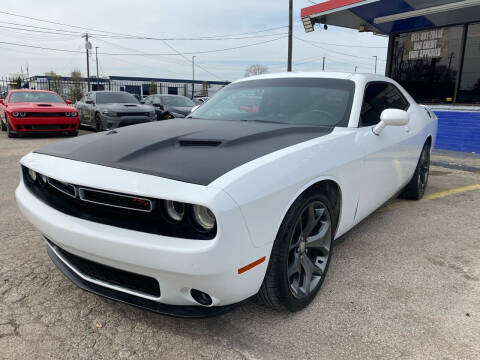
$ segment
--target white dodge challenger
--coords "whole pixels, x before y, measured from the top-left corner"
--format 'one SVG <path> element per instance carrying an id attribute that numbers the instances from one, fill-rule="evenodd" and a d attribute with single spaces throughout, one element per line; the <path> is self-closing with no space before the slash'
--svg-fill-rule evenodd
<path id="1" fill-rule="evenodd" d="M 327 273 L 334 241 L 391 198 L 399 194 L 407 199 L 421 199 L 427 186 L 431 151 L 437 134 L 437 118 L 430 110 L 417 104 L 401 86 L 389 78 L 375 75 L 321 72 L 276 74 L 257 76 L 234 82 L 186 118 L 143 124 L 90 135 L 48 145 L 23 157 L 21 161 L 21 180 L 15 194 L 20 210 L 44 237 L 49 255 L 58 268 L 79 287 L 103 296 L 165 314 L 187 317 L 196 317 L 217 314 L 252 296 L 273 307 L 290 311 L 301 310 L 314 299 Z"/>

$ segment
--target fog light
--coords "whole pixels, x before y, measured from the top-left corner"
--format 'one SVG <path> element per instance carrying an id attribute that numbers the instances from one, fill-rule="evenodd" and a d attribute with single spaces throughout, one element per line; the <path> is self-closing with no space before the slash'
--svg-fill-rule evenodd
<path id="1" fill-rule="evenodd" d="M 165 206 L 168 216 L 175 221 L 180 221 L 184 218 L 185 212 L 185 204 L 178 202 L 168 200 L 168 201 L 165 202 Z"/>
<path id="2" fill-rule="evenodd" d="M 201 291 L 195 289 L 191 289 L 190 293 L 191 293 L 192 298 L 197 302 L 202 305 L 207 306 L 211 305 L 212 303 L 213 302 L 211 297 L 207 294 Z"/>
<path id="3" fill-rule="evenodd" d="M 28 174 L 31 179 L 31 180 L 35 182 L 37 178 L 37 173 L 31 169 L 28 169 Z"/>
<path id="4" fill-rule="evenodd" d="M 206 231 L 209 231 L 213 229 L 215 225 L 216 220 L 215 217 L 211 211 L 207 208 L 203 206 L 198 205 L 194 205 L 193 210 L 195 220 L 198 224 L 202 228 Z"/>

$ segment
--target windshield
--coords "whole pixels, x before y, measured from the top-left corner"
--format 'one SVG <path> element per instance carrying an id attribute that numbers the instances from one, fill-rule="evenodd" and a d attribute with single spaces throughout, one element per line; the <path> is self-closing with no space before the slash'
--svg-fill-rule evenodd
<path id="1" fill-rule="evenodd" d="M 97 104 L 118 103 L 138 103 L 138 101 L 132 94 L 125 92 L 97 92 L 96 95 L 96 100 Z"/>
<path id="2" fill-rule="evenodd" d="M 229 85 L 194 112 L 192 117 L 198 119 L 273 122 L 301 125 L 347 126 L 351 108 L 355 85 L 351 80 L 315 78 L 280 78 L 245 81 Z"/>
<path id="3" fill-rule="evenodd" d="M 25 92 L 12 92 L 9 99 L 9 103 L 29 102 L 42 103 L 64 103 L 63 99 L 58 96 L 57 94 L 45 92 L 38 92 L 28 91 L 30 92 L 25 91 Z"/>
<path id="4" fill-rule="evenodd" d="M 196 105 L 189 98 L 182 96 L 165 96 L 163 97 L 162 98 L 163 104 L 167 106 L 182 107 L 192 107 Z"/>

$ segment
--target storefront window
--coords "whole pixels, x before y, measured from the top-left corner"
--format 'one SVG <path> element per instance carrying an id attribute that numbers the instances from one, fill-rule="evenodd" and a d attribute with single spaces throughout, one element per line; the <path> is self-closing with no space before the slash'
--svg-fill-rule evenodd
<path id="1" fill-rule="evenodd" d="M 457 97 L 457 102 L 462 103 L 480 103 L 480 24 L 471 24 L 468 28 L 463 67 L 461 75 L 460 85 Z"/>
<path id="2" fill-rule="evenodd" d="M 419 103 L 447 103 L 453 101 L 459 64 L 463 26 L 454 26 L 400 34 L 395 36 L 391 65 L 391 77 L 400 83 Z"/>

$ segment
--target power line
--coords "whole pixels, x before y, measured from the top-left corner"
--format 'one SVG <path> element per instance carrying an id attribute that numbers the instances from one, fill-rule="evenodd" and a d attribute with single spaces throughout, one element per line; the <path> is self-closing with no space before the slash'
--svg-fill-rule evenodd
<path id="1" fill-rule="evenodd" d="M 263 44 L 270 43 L 284 38 L 280 37 L 278 38 L 272 39 L 265 41 L 247 44 L 239 46 L 219 49 L 202 51 L 186 52 L 164 53 L 145 53 L 142 55 L 157 56 L 165 56 L 188 55 L 201 54 L 222 52 L 244 48 Z M 78 53 L 83 53 L 83 51 L 79 51 L 73 50 L 43 47 L 31 45 L 21 44 L 0 41 L 3 44 L 24 47 L 37 48 L 37 49 L 57 51 L 63 52 Z M 102 52 L 101 55 L 118 56 L 137 56 L 140 54 L 130 53 L 114 53 Z"/>
<path id="2" fill-rule="evenodd" d="M 36 18 L 4 11 L 0 11 L 1 14 L 3 14 L 27 19 L 41 22 L 74 28 L 81 29 L 87 31 L 91 31 L 120 36 L 124 36 L 130 38 L 139 38 L 147 40 L 159 40 L 161 41 L 166 39 L 154 37 L 143 36 L 127 34 L 113 32 L 97 29 L 91 28 L 68 24 L 52 21 Z M 288 26 L 282 26 L 266 29 L 250 32 L 231 34 L 224 35 L 220 35 L 204 36 L 196 38 L 189 38 L 192 39 L 204 39 L 219 38 L 236 36 L 253 34 L 257 33 L 266 32 L 285 28 Z"/>
<path id="3" fill-rule="evenodd" d="M 339 52 L 332 50 L 326 49 L 316 45 L 308 41 L 298 37 L 294 36 L 297 40 L 301 41 L 310 45 L 311 46 L 321 49 L 321 50 L 337 54 L 346 56 L 358 58 L 362 59 L 366 59 L 371 60 L 371 58 L 369 57 L 364 57 L 351 54 L 350 54 Z M 387 60 L 381 59 L 378 60 L 382 61 L 386 61 Z"/>

